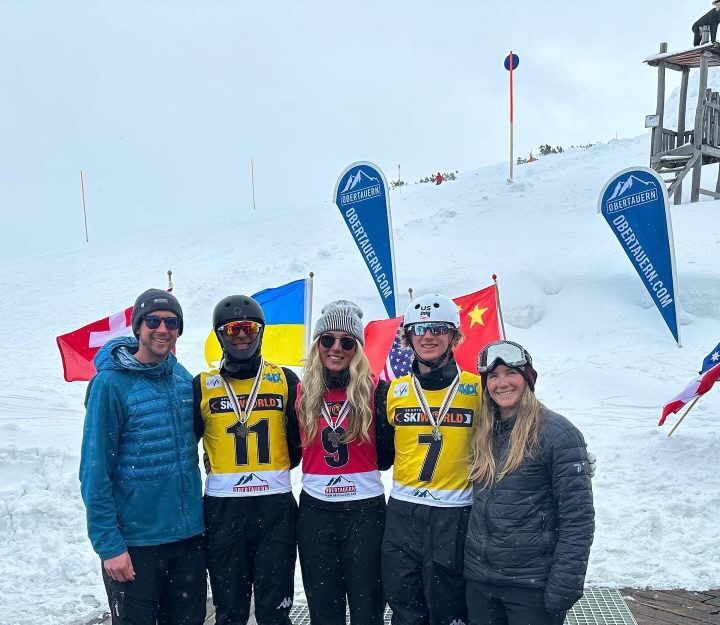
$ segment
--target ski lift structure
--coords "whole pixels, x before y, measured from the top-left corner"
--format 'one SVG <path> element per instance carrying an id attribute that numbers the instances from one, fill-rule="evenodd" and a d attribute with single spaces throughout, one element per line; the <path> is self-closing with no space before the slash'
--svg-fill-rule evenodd
<path id="1" fill-rule="evenodd" d="M 674 205 L 682 202 L 682 184 L 686 176 L 692 171 L 690 202 L 697 202 L 701 194 L 720 199 L 720 166 L 715 190 L 701 188 L 701 166 L 720 162 L 720 94 L 707 88 L 709 68 L 720 66 L 720 44 L 710 41 L 709 27 L 703 26 L 701 30 L 702 38 L 700 45 L 680 52 L 667 52 L 667 43 L 660 43 L 660 53 L 647 58 L 644 62 L 658 69 L 656 114 L 646 116 L 645 126 L 652 128 L 650 166 L 661 175 L 668 185 L 668 195 L 673 197 Z M 666 82 L 665 77 L 667 69 L 682 72 L 678 111 L 677 130 L 666 127 L 664 111 Z M 689 74 L 691 69 L 699 69 L 698 100 L 694 120 L 686 120 L 686 110 Z"/>

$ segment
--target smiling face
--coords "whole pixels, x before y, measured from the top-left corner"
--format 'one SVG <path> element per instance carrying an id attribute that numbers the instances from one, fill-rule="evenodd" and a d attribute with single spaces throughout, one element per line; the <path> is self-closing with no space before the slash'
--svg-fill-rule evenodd
<path id="1" fill-rule="evenodd" d="M 435 335 L 428 329 L 422 336 L 418 336 L 412 333 L 411 337 L 412 347 L 419 357 L 427 361 L 433 361 L 443 356 L 446 352 L 453 338 L 453 333 L 449 332 L 445 334 Z"/>
<path id="2" fill-rule="evenodd" d="M 148 328 L 144 320 L 140 323 L 140 329 L 138 338 L 139 344 L 135 357 L 139 362 L 146 363 L 158 363 L 166 359 L 168 354 L 175 345 L 179 334 L 179 329 L 169 330 L 163 322 L 155 329 Z M 163 319 L 177 316 L 173 311 L 155 311 L 152 315 Z"/>
<path id="3" fill-rule="evenodd" d="M 336 339 L 331 347 L 326 347 L 318 340 L 318 347 L 321 364 L 329 371 L 333 373 L 339 373 L 348 369 L 357 349 L 356 343 L 350 350 L 343 349 L 338 339 L 348 337 L 354 340 L 351 334 L 338 331 L 328 331 L 323 333 L 323 336 L 332 336 Z"/>
<path id="4" fill-rule="evenodd" d="M 515 414 L 524 390 L 527 383 L 521 372 L 516 369 L 510 368 L 503 364 L 498 364 L 492 371 L 488 373 L 486 385 L 488 393 L 492 399 L 499 407 L 501 418 L 508 418 Z"/>

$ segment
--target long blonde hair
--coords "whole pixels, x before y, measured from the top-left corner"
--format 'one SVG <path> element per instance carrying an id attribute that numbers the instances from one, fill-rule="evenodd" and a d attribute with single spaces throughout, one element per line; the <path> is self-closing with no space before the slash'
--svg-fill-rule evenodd
<path id="1" fill-rule="evenodd" d="M 370 366 L 360 343 L 356 341 L 356 350 L 349 366 L 349 381 L 346 391 L 349 406 L 349 410 L 345 425 L 346 432 L 341 440 L 344 444 L 360 438 L 366 442 L 370 442 L 369 430 L 373 417 L 371 408 L 374 388 Z M 300 428 L 305 436 L 304 446 L 309 446 L 317 435 L 319 419 L 326 389 L 324 371 L 319 352 L 318 339 L 316 339 L 311 347 L 301 385 L 301 395 L 297 413 Z"/>
<path id="2" fill-rule="evenodd" d="M 511 433 L 509 450 L 501 469 L 497 468 L 493 454 L 493 436 L 495 424 L 500 418 L 498 405 L 491 399 L 486 387 L 483 391 L 483 402 L 472 443 L 472 462 L 470 478 L 486 487 L 518 469 L 526 458 L 536 456 L 539 450 L 538 444 L 540 417 L 540 412 L 544 407 L 526 384 L 518 404 L 517 416 Z"/>

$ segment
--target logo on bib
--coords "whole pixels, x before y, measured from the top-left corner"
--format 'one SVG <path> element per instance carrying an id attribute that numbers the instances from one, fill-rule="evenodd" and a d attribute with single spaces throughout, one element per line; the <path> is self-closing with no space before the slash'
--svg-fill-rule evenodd
<path id="1" fill-rule="evenodd" d="M 208 376 L 205 381 L 207 389 L 217 388 L 221 386 L 221 378 L 218 374 L 213 376 Z"/>
<path id="2" fill-rule="evenodd" d="M 407 397 L 409 392 L 408 382 L 403 382 L 395 385 L 394 390 L 394 397 L 398 398 L 399 397 Z"/>

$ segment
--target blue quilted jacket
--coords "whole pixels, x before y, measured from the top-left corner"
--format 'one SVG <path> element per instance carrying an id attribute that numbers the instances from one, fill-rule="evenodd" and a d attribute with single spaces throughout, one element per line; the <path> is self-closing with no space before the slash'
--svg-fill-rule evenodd
<path id="1" fill-rule="evenodd" d="M 139 346 L 135 338 L 124 337 L 108 341 L 95 357 L 96 374 L 91 381 L 86 394 L 86 412 L 80 466 L 81 493 L 87 510 L 88 534 L 94 549 L 103 560 L 122 554 L 130 546 L 146 546 L 170 543 L 200 534 L 204 529 L 197 443 L 193 429 L 193 400 L 192 377 L 171 353 L 163 363 L 149 365 L 138 362 L 133 356 Z"/>

